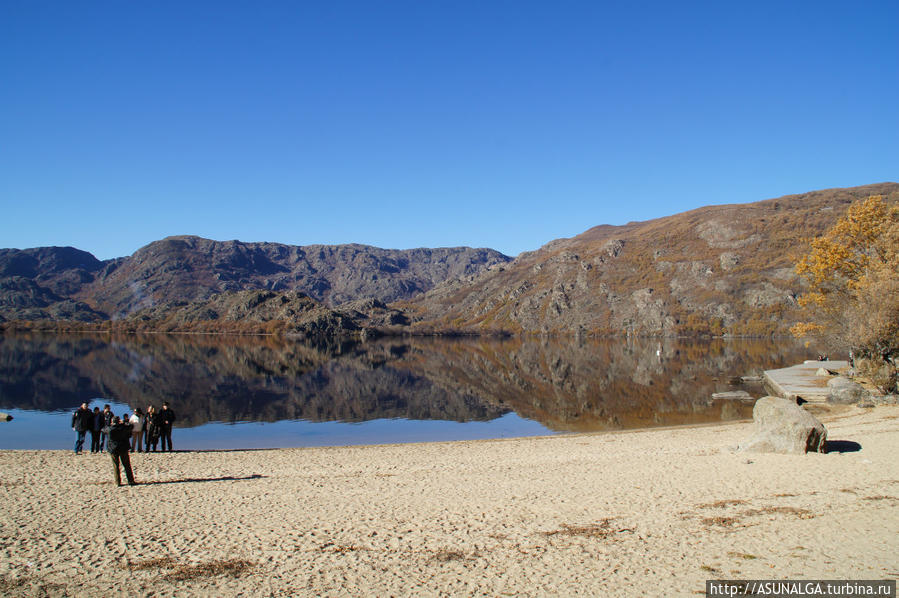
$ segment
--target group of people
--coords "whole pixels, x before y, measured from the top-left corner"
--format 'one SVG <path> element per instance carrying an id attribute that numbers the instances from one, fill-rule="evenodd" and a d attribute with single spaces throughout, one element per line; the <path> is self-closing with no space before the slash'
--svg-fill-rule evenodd
<path id="1" fill-rule="evenodd" d="M 105 445 L 112 458 L 117 486 L 121 485 L 120 464 L 125 470 L 127 480 L 130 485 L 135 484 L 129 456 L 129 452 L 155 452 L 161 440 L 161 451 L 172 451 L 172 429 L 176 415 L 165 401 L 158 411 L 150 405 L 145 413 L 138 408 L 130 415 L 126 413 L 120 417 L 114 415 L 107 403 L 102 410 L 96 406 L 92 412 L 87 403 L 82 403 L 81 407 L 72 414 L 72 428 L 77 433 L 74 450 L 76 454 L 82 453 L 87 433 L 91 435 L 90 453 L 101 453 Z"/>
<path id="2" fill-rule="evenodd" d="M 117 420 L 131 426 L 129 445 L 129 452 L 155 452 L 161 440 L 161 451 L 172 451 L 172 430 L 176 415 L 167 403 L 163 403 L 162 408 L 157 411 L 154 406 L 149 406 L 145 414 L 139 407 L 130 416 L 127 412 L 121 417 L 116 417 L 107 403 L 101 411 L 98 406 L 91 411 L 87 403 L 83 403 L 79 409 L 75 411 L 72 417 L 72 428 L 77 433 L 74 452 L 81 454 L 88 432 L 91 438 L 90 453 L 101 453 L 108 442 L 108 432 L 106 428 L 110 426 Z"/>

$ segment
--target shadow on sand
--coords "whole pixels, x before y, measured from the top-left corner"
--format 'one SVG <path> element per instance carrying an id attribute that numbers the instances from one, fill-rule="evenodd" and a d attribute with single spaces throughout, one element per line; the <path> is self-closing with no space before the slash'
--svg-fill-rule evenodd
<path id="1" fill-rule="evenodd" d="M 827 453 L 842 453 L 857 452 L 861 450 L 861 445 L 855 441 L 839 440 L 826 440 L 825 451 Z"/>
<path id="2" fill-rule="evenodd" d="M 227 476 L 212 478 L 185 478 L 168 480 L 148 481 L 142 481 L 137 484 L 139 485 L 150 485 L 163 484 L 186 483 L 212 482 L 229 481 L 240 481 L 260 479 L 266 477 L 258 474 L 241 477 Z"/>

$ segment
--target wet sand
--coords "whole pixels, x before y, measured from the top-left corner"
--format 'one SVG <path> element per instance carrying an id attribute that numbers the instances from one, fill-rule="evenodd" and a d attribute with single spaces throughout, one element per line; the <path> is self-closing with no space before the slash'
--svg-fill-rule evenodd
<path id="1" fill-rule="evenodd" d="M 853 408 L 819 415 L 841 452 L 800 456 L 734 453 L 733 448 L 751 434 L 751 423 L 688 428 L 506 440 L 383 446 L 132 455 L 138 487 L 114 486 L 110 456 L 53 451 L 0 451 L 0 595 L 135 596 L 503 596 L 692 596 L 703 592 L 705 579 L 879 579 L 899 577 L 899 407 Z"/>

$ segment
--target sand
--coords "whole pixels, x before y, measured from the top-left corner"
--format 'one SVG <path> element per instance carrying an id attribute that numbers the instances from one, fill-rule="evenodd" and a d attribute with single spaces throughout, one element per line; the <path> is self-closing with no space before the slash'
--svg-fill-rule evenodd
<path id="1" fill-rule="evenodd" d="M 0 451 L 0 595 L 152 596 L 693 596 L 703 593 L 705 579 L 896 579 L 899 572 L 899 407 L 851 408 L 821 416 L 832 439 L 860 444 L 860 451 L 800 456 L 734 453 L 733 448 L 751 433 L 751 423 L 688 428 L 489 441 L 360 447 L 134 455 L 138 487 L 114 486 L 109 456 L 52 451 Z"/>

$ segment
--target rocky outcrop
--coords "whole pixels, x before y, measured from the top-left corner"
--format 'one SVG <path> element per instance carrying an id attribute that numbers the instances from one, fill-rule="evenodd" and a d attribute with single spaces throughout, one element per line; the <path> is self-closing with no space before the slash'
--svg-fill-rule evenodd
<path id="1" fill-rule="evenodd" d="M 387 331 L 392 330 L 400 330 L 409 324 L 409 319 L 402 311 L 392 308 L 380 301 L 370 298 L 344 303 L 338 307 L 339 312 L 356 321 L 362 322 L 365 327 Z"/>
<path id="2" fill-rule="evenodd" d="M 68 298 L 62 297 L 31 279 L 20 276 L 11 276 L 0 279 L 0 321 L 11 320 L 43 321 L 48 320 L 63 320 L 85 322 L 95 322 L 105 319 L 104 314 L 97 312 L 85 303 Z"/>
<path id="3" fill-rule="evenodd" d="M 11 249 L 0 249 L 0 280 L 12 277 L 18 277 L 30 280 L 38 286 L 54 295 L 69 297 L 75 295 L 86 285 L 94 281 L 96 275 L 103 269 L 104 264 L 89 253 L 70 247 L 44 247 L 23 250 Z"/>
<path id="4" fill-rule="evenodd" d="M 769 396 L 758 399 L 753 410 L 754 430 L 753 436 L 739 447 L 740 451 L 803 454 L 809 452 L 825 452 L 827 431 L 824 426 L 812 415 L 793 401 L 776 397 Z"/>
<path id="5" fill-rule="evenodd" d="M 554 240 L 536 251 L 525 253 L 503 267 L 482 272 L 469 280 L 442 285 L 408 303 L 419 328 L 427 330 L 459 329 L 474 332 L 659 335 L 700 334 L 766 335 L 785 332 L 797 320 L 796 297 L 802 290 L 802 282 L 794 271 L 796 256 L 802 253 L 804 240 L 821 234 L 830 227 L 853 201 L 874 194 L 884 195 L 888 201 L 899 201 L 899 184 L 887 183 L 854 188 L 825 190 L 749 204 L 711 206 L 656 220 L 616 226 L 601 225 L 573 238 Z"/>
<path id="6" fill-rule="evenodd" d="M 220 293 L 201 301 L 172 303 L 145 308 L 118 322 L 117 329 L 149 330 L 172 332 L 186 331 L 197 332 L 270 332 L 321 339 L 364 336 L 363 331 L 367 329 L 387 330 L 406 321 L 403 314 L 374 299 L 356 301 L 337 308 L 329 308 L 300 292 L 279 292 L 264 290 L 252 290 Z"/>
<path id="7" fill-rule="evenodd" d="M 855 404 L 862 400 L 870 398 L 871 394 L 859 384 L 843 377 L 835 377 L 827 382 L 829 393 L 827 400 L 828 403 L 839 404 Z"/>

